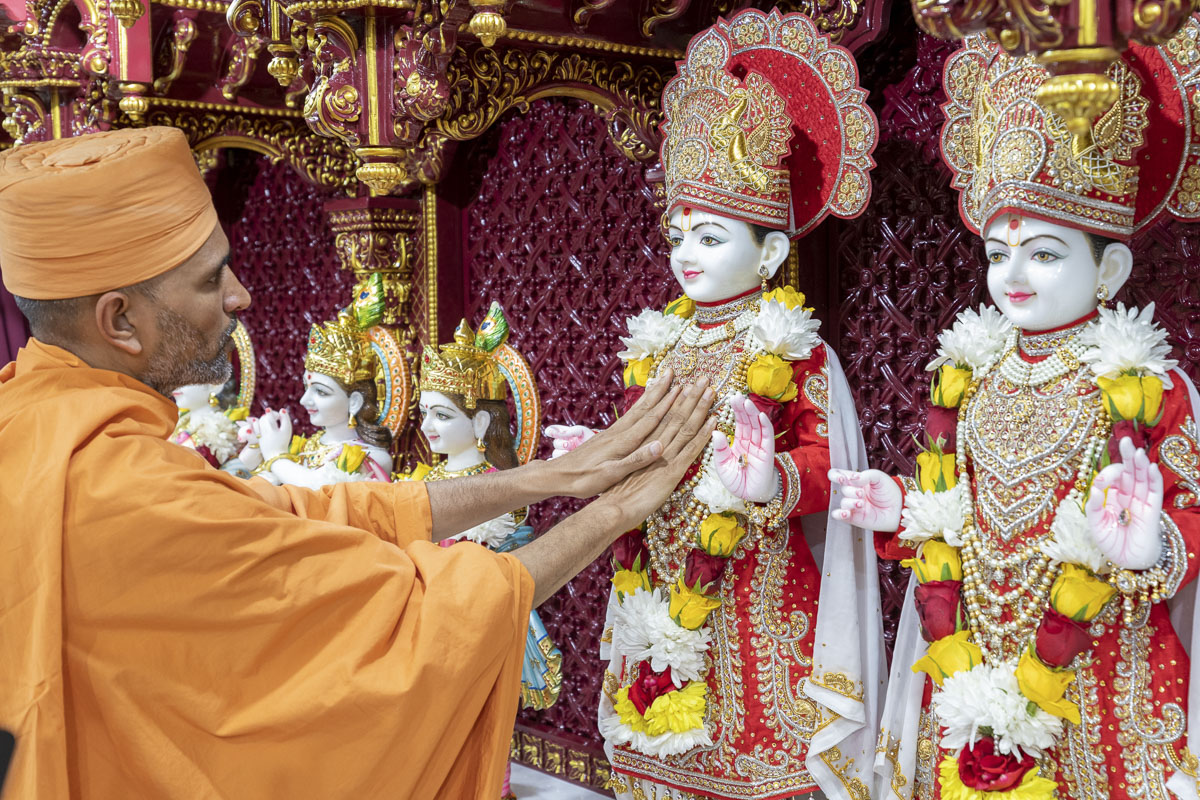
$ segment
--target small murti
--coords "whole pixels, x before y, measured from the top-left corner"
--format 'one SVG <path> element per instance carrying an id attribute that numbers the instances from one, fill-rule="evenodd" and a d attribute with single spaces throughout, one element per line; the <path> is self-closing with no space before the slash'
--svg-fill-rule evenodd
<path id="1" fill-rule="evenodd" d="M 1030 58 L 1013 58 L 980 36 L 946 62 L 947 118 L 941 146 L 960 190 L 963 221 L 985 239 L 988 291 L 995 306 L 965 311 L 941 337 L 933 374 L 925 453 L 918 456 L 917 478 L 895 481 L 876 471 L 833 476 L 847 491 L 838 517 L 894 534 L 878 542 L 893 557 L 907 550 L 913 575 L 898 633 L 880 739 L 873 797 L 1022 800 L 1197 797 L 1195 745 L 1197 704 L 1187 696 L 1194 677 L 1183 639 L 1194 640 L 1195 554 L 1200 543 L 1200 452 L 1197 447 L 1197 396 L 1189 380 L 1174 366 L 1165 332 L 1155 323 L 1153 304 L 1139 310 L 1108 302 L 1132 274 L 1132 254 L 1124 241 L 1165 213 L 1196 219 L 1200 206 L 1178 178 L 1195 172 L 1196 19 L 1176 39 L 1158 48 L 1134 46 L 1109 69 L 1121 94 L 1090 131 L 1073 133 L 1034 98 L 1047 73 Z"/>
<path id="2" fill-rule="evenodd" d="M 437 348 L 427 346 L 421 360 L 419 408 L 422 432 L 432 453 L 444 456 L 434 465 L 421 464 L 398 479 L 432 481 L 481 474 L 525 464 L 535 456 L 541 425 L 541 406 L 538 386 L 528 362 L 507 341 L 510 329 L 502 308 L 494 301 L 476 333 L 462 320 L 452 341 Z M 562 654 L 551 640 L 536 608 L 530 611 L 520 686 L 522 708 L 545 709 L 556 703 L 562 685 Z M 444 547 L 460 542 L 473 542 L 498 552 L 508 552 L 531 542 L 534 531 L 527 521 L 527 509 L 519 509 L 488 521 L 440 542 Z M 500 797 L 513 798 L 509 783 L 511 765 L 507 766 Z M 517 420 L 515 436 L 512 428 L 508 404 L 510 387 Z"/>
<path id="3" fill-rule="evenodd" d="M 866 206 L 876 129 L 850 53 L 830 43 L 805 16 L 751 11 L 721 22 L 692 39 L 678 74 L 664 89 L 664 159 L 668 197 L 664 226 L 671 249 L 671 268 L 685 294 L 663 310 L 649 309 L 630 319 L 623 353 L 628 403 L 668 373 L 679 387 L 707 378 L 717 395 L 718 433 L 666 504 L 613 546 L 614 576 L 601 650 L 607 666 L 598 717 L 619 798 L 788 798 L 821 788 L 830 798 L 866 796 L 884 666 L 874 555 L 868 535 L 829 517 L 829 465 L 863 464 L 865 458 L 851 396 L 836 358 L 819 336 L 803 294 L 790 286 L 769 287 L 789 254 L 789 239 L 810 231 L 827 216 L 854 217 Z"/>
<path id="4" fill-rule="evenodd" d="M 393 437 L 405 420 L 411 392 L 408 360 L 391 332 L 379 324 L 384 302 L 382 277 L 376 272 L 355 286 L 353 304 L 340 311 L 334 320 L 311 326 L 304 366 L 304 392 L 299 401 L 318 430 L 312 437 L 294 436 L 290 413 L 271 411 L 245 425 L 241 434 L 251 443 L 242 452 L 242 459 L 256 474 L 274 483 L 316 488 L 335 483 L 366 480 L 390 481 L 392 464 L 390 449 Z"/>

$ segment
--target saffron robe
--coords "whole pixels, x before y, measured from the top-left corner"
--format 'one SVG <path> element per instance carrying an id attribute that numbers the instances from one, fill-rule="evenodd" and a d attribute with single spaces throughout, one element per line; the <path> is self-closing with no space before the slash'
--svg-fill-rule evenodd
<path id="1" fill-rule="evenodd" d="M 499 790 L 519 696 L 520 671 L 534 586 L 518 560 L 471 545 L 443 548 L 430 542 L 431 514 L 423 483 L 345 483 L 317 492 L 240 479 L 210 467 L 199 454 L 167 441 L 177 414 L 173 404 L 133 378 L 89 367 L 67 351 L 33 340 L 0 373 L 0 722 L 18 738 L 4 800 L 76 798 L 494 798 Z"/>

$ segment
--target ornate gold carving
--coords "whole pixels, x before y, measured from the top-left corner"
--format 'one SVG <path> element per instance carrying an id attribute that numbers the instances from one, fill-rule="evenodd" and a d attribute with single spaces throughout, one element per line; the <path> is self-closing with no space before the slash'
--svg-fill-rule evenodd
<path id="1" fill-rule="evenodd" d="M 501 54 L 485 49 L 477 49 L 468 57 L 452 61 L 447 72 L 451 90 L 449 106 L 445 114 L 433 121 L 435 136 L 458 141 L 472 139 L 482 134 L 497 119 L 511 108 L 526 109 L 530 101 L 546 96 L 578 96 L 592 101 L 605 117 L 615 144 L 632 160 L 645 161 L 656 158 L 659 142 L 657 129 L 661 119 L 658 103 L 665 77 L 662 72 L 651 66 L 595 59 L 574 53 L 565 55 L 557 52 L 508 50 Z"/>
<path id="2" fill-rule="evenodd" d="M 467 29 L 478 38 L 483 45 L 489 48 L 494 45 L 498 37 L 502 36 L 508 28 L 503 15 L 505 0 L 470 0 L 470 6 L 475 11 L 468 23 Z"/>
<path id="3" fill-rule="evenodd" d="M 291 86 L 299 74 L 301 66 L 295 50 L 290 44 L 270 44 L 267 48 L 272 57 L 268 64 L 267 71 L 282 87 L 287 88 Z"/>
<path id="4" fill-rule="evenodd" d="M 218 0 L 149 0 L 154 5 L 160 5 L 168 7 L 202 11 L 211 13 L 226 14 L 228 9 L 229 4 Z"/>
<path id="5" fill-rule="evenodd" d="M 118 104 L 119 109 L 128 116 L 134 124 L 141 124 L 150 106 L 149 99 L 144 95 L 147 89 L 145 85 L 137 83 L 124 83 L 121 87 L 123 95 Z"/>
<path id="6" fill-rule="evenodd" d="M 573 13 L 573 20 L 576 25 L 586 26 L 592 15 L 612 5 L 615 0 L 583 0 L 582 5 Z"/>
<path id="7" fill-rule="evenodd" d="M 412 288 L 412 276 L 417 232 L 421 222 L 419 209 L 365 206 L 360 208 L 338 209 L 328 211 L 329 222 L 334 235 L 334 245 L 341 267 L 352 272 L 360 280 L 374 272 L 383 276 L 385 307 L 382 324 L 396 330 L 398 342 L 406 348 L 415 339 L 408 308 Z"/>
<path id="8" fill-rule="evenodd" d="M 557 34 L 509 28 L 501 37 L 505 39 L 574 50 L 589 50 L 641 57 L 675 60 L 683 58 L 684 52 L 675 48 L 647 47 L 612 42 L 585 36 Z"/>
<path id="9" fill-rule="evenodd" d="M 313 24 L 309 38 L 313 68 L 317 78 L 304 103 L 304 116 L 310 127 L 319 135 L 338 138 L 352 146 L 361 143 L 356 124 L 361 115 L 362 107 L 358 90 L 354 84 L 353 70 L 359 42 L 354 32 L 346 22 L 336 17 L 323 17 Z M 376 174 L 380 170 L 368 170 L 368 174 Z"/>
<path id="10" fill-rule="evenodd" d="M 112 13 L 118 20 L 121 26 L 127 29 L 132 27 L 144 14 L 145 10 L 139 0 L 111 0 L 110 7 Z"/>
<path id="11" fill-rule="evenodd" d="M 261 110 L 161 98 L 150 98 L 152 106 L 147 118 L 149 124 L 176 127 L 186 134 L 193 149 L 200 150 L 231 146 L 248 148 L 268 156 L 277 162 L 284 161 L 308 181 L 319 186 L 347 191 L 353 191 L 355 181 L 352 173 L 355 160 L 350 150 L 338 141 L 314 135 L 293 112 L 279 109 Z"/>
<path id="12" fill-rule="evenodd" d="M 332 14 L 367 7 L 407 10 L 413 10 L 415 6 L 414 0 L 304 0 L 300 2 L 283 5 L 284 14 L 293 18 L 314 12 Z"/>
<path id="13" fill-rule="evenodd" d="M 94 6 L 84 4 L 85 9 L 81 14 L 79 28 L 87 34 L 87 41 L 81 53 L 80 62 L 83 68 L 95 75 L 106 75 L 111 57 L 108 41 L 108 28 L 106 19 L 109 7 L 108 0 L 95 0 Z"/>
<path id="14" fill-rule="evenodd" d="M 1076 138 L 1073 148 L 1077 153 L 1083 153 L 1092 143 L 1092 121 L 1110 109 L 1120 96 L 1121 88 L 1116 81 L 1106 75 L 1087 73 L 1081 74 L 1056 75 L 1049 78 L 1037 89 L 1036 99 L 1045 108 L 1063 117 L 1067 128 Z"/>
<path id="15" fill-rule="evenodd" d="M 859 0 L 784 0 L 775 6 L 782 13 L 798 12 L 809 16 L 821 31 L 828 34 L 834 42 L 839 42 L 845 33 L 856 25 L 862 13 L 863 3 Z"/>
<path id="16" fill-rule="evenodd" d="M 425 343 L 436 344 L 438 337 L 438 277 L 437 244 L 438 229 L 437 222 L 437 203 L 436 186 L 426 185 L 422 205 L 424 253 L 424 266 L 426 282 L 426 310 Z"/>
<path id="17" fill-rule="evenodd" d="M 266 41 L 265 37 L 255 34 L 243 37 L 238 37 L 232 42 L 226 75 L 218 82 L 222 95 L 228 100 L 233 101 L 253 73 L 259 53 Z"/>
<path id="18" fill-rule="evenodd" d="M 678 18 L 689 6 L 692 0 L 653 0 L 649 14 L 642 22 L 641 29 L 642 35 L 648 38 L 652 36 L 655 28 L 664 23 Z"/>
<path id="19" fill-rule="evenodd" d="M 169 67 L 168 73 L 154 80 L 153 85 L 156 93 L 163 94 L 167 92 L 174 81 L 178 78 L 182 71 L 188 50 L 196 37 L 197 31 L 195 21 L 182 10 L 178 10 L 173 14 L 174 22 L 170 44 Z"/>
<path id="20" fill-rule="evenodd" d="M 16 145 L 47 138 L 47 114 L 45 106 L 35 94 L 18 91 L 14 88 L 4 87 L 0 110 L 5 115 L 1 125 L 13 140 Z"/>
<path id="21" fill-rule="evenodd" d="M 362 161 L 356 172 L 356 178 L 368 186 L 372 196 L 386 196 L 403 183 L 407 175 L 405 167 L 396 160 L 401 153 L 394 148 L 384 147 L 360 147 L 355 152 Z"/>
<path id="22" fill-rule="evenodd" d="M 230 29 L 239 36 L 247 37 L 257 33 L 262 26 L 265 16 L 264 9 L 260 0 L 233 0 L 226 9 L 226 22 Z"/>

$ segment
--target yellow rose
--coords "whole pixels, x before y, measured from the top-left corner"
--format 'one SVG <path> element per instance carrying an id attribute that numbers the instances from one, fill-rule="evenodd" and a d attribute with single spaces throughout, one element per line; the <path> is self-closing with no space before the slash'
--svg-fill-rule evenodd
<path id="1" fill-rule="evenodd" d="M 669 613 L 673 620 L 686 629 L 695 630 L 701 627 L 705 622 L 710 612 L 721 606 L 721 601 L 698 592 L 691 591 L 681 579 L 672 587 L 670 595 Z"/>
<path id="2" fill-rule="evenodd" d="M 764 301 L 773 301 L 781 303 L 790 310 L 803 307 L 806 300 L 806 296 L 789 285 L 776 289 L 764 295 Z"/>
<path id="3" fill-rule="evenodd" d="M 715 556 L 729 557 L 746 533 L 745 528 L 741 526 L 733 514 L 725 513 L 710 514 L 702 521 L 698 538 L 699 547 L 709 554 Z"/>
<path id="4" fill-rule="evenodd" d="M 912 666 L 912 672 L 926 672 L 940 688 L 944 679 L 962 670 L 968 670 L 982 662 L 982 654 L 980 648 L 969 640 L 970 630 L 963 630 L 935 641 L 928 646 L 927 654 Z"/>
<path id="5" fill-rule="evenodd" d="M 352 474 L 356 472 L 366 458 L 366 453 L 364 449 L 358 445 L 344 444 L 335 462 L 337 468 L 344 472 Z"/>
<path id="6" fill-rule="evenodd" d="M 626 366 L 623 374 L 626 387 L 639 386 L 643 387 L 647 384 L 653 362 L 653 357 L 647 357 L 642 359 L 630 361 Z"/>
<path id="7" fill-rule="evenodd" d="M 1051 588 L 1050 603 L 1054 610 L 1077 622 L 1089 622 L 1099 614 L 1116 593 L 1116 590 L 1105 582 L 1095 577 L 1086 569 L 1072 564 L 1065 564 L 1061 573 Z"/>
<path id="8" fill-rule="evenodd" d="M 707 685 L 702 681 L 691 681 L 687 686 L 675 691 L 670 691 L 655 698 L 646 711 L 645 717 L 646 733 L 651 736 L 657 736 L 665 732 L 681 733 L 700 728 L 704 721 Z"/>
<path id="9" fill-rule="evenodd" d="M 424 463 L 418 463 L 406 477 L 407 479 L 419 481 L 424 480 L 431 470 L 430 466 Z"/>
<path id="10" fill-rule="evenodd" d="M 224 413 L 229 420 L 236 422 L 246 420 L 249 416 L 249 409 L 244 406 L 238 406 L 228 409 Z"/>
<path id="11" fill-rule="evenodd" d="M 798 389 L 793 379 L 793 369 L 791 364 L 775 354 L 764 354 L 757 357 L 747 370 L 747 385 L 750 392 L 782 403 L 789 402 L 797 396 Z"/>
<path id="12" fill-rule="evenodd" d="M 960 557 L 957 549 L 940 540 L 932 539 L 926 541 L 917 557 L 902 560 L 901 565 L 913 569 L 916 573 L 919 583 L 925 583 L 933 581 L 961 581 L 963 576 Z"/>
<path id="13" fill-rule="evenodd" d="M 614 697 L 614 708 L 621 722 L 636 732 L 644 732 L 646 728 L 645 720 L 642 715 L 628 698 L 629 686 L 624 686 L 617 691 Z"/>
<path id="14" fill-rule="evenodd" d="M 1123 374 L 1114 379 L 1099 377 L 1097 382 L 1106 406 L 1114 420 L 1126 420 L 1143 422 L 1151 424 L 1157 421 L 1163 393 L 1163 383 L 1158 377 Z"/>
<path id="15" fill-rule="evenodd" d="M 307 443 L 307 437 L 294 434 L 289 445 L 289 455 L 299 455 L 304 449 Z"/>
<path id="16" fill-rule="evenodd" d="M 643 571 L 621 569 L 614 572 L 612 579 L 612 583 L 616 591 L 621 595 L 628 595 L 639 589 L 651 590 L 649 575 Z"/>
<path id="17" fill-rule="evenodd" d="M 668 303 L 663 313 L 669 315 L 673 314 L 682 318 L 687 319 L 694 315 L 695 305 L 693 300 L 686 295 L 684 295 Z"/>
<path id="18" fill-rule="evenodd" d="M 953 453 L 940 453 L 936 451 L 926 451 L 917 455 L 917 479 L 922 491 L 943 491 L 953 488 L 956 482 L 955 469 L 955 457 Z"/>
<path id="19" fill-rule="evenodd" d="M 1022 656 L 1015 672 L 1019 687 L 1023 695 L 1049 714 L 1080 724 L 1080 712 L 1077 704 L 1064 698 L 1065 690 L 1075 678 L 1075 672 L 1070 670 L 1056 671 L 1045 665 L 1034 654 L 1032 648 L 1028 648 Z"/>
<path id="20" fill-rule="evenodd" d="M 961 369 L 949 364 L 944 364 L 934 374 L 931 387 L 931 400 L 936 405 L 947 408 L 957 408 L 960 404 L 964 393 L 972 377 L 972 371 L 968 369 Z"/>

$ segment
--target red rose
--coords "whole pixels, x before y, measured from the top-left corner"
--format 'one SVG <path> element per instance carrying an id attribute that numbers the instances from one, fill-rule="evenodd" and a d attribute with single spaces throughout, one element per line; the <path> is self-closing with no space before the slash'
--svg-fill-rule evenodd
<path id="1" fill-rule="evenodd" d="M 747 396 L 760 412 L 766 414 L 774 428 L 778 429 L 780 420 L 782 416 L 782 406 L 778 401 L 752 393 L 748 393 Z"/>
<path id="2" fill-rule="evenodd" d="M 623 400 L 622 414 L 627 413 L 632 407 L 641 397 L 645 391 L 645 387 L 637 386 L 632 386 L 625 389 Z"/>
<path id="3" fill-rule="evenodd" d="M 1036 654 L 1044 665 L 1054 668 L 1060 668 L 1068 666 L 1076 656 L 1092 646 L 1093 638 L 1087 631 L 1087 625 L 1072 620 L 1048 606 L 1045 610 L 1036 635 L 1035 648 Z"/>
<path id="4" fill-rule="evenodd" d="M 1149 439 L 1146 428 L 1138 425 L 1133 420 L 1121 420 L 1114 422 L 1111 436 L 1108 442 L 1108 453 L 1110 462 L 1119 463 L 1120 459 L 1119 446 L 1122 439 L 1126 437 L 1130 438 L 1135 448 L 1149 448 Z"/>
<path id="5" fill-rule="evenodd" d="M 955 633 L 962 627 L 961 596 L 961 581 L 932 581 L 919 585 L 914 591 L 915 602 L 921 624 L 923 638 L 928 642 L 933 642 Z"/>
<path id="6" fill-rule="evenodd" d="M 215 468 L 219 468 L 221 466 L 215 454 L 206 445 L 198 444 L 195 448 L 196 452 L 200 454 L 209 464 Z"/>
<path id="7" fill-rule="evenodd" d="M 925 427 L 926 433 L 932 443 L 937 443 L 938 439 L 942 439 L 942 451 L 947 452 L 955 451 L 956 445 L 956 436 L 958 416 L 958 409 L 931 405 L 928 409 Z"/>
<path id="8" fill-rule="evenodd" d="M 958 758 L 959 777 L 967 787 L 980 791 L 1007 791 L 1019 785 L 1026 773 L 1036 765 L 1036 760 L 1027 754 L 1020 758 L 1012 754 L 1000 755 L 994 751 L 994 740 L 989 737 L 984 737 L 976 741 L 973 749 L 964 746 Z"/>
<path id="9" fill-rule="evenodd" d="M 642 661 L 639 666 L 638 676 L 632 683 L 628 692 L 628 698 L 642 716 L 656 698 L 676 689 L 672 680 L 670 666 L 662 673 L 655 673 L 647 661 Z"/>
<path id="10" fill-rule="evenodd" d="M 721 578 L 727 559 L 724 557 L 711 555 L 701 549 L 695 548 L 688 553 L 685 565 L 684 582 L 689 587 L 693 587 L 699 582 L 701 592 L 707 591 L 708 587 Z"/>
<path id="11" fill-rule="evenodd" d="M 643 570 L 648 568 L 649 560 L 649 553 L 645 544 L 643 532 L 639 529 L 634 529 L 622 535 L 612 545 L 612 558 L 622 569 L 633 570 Z"/>

